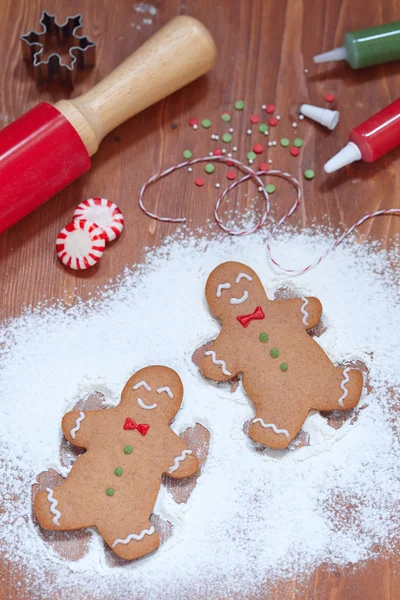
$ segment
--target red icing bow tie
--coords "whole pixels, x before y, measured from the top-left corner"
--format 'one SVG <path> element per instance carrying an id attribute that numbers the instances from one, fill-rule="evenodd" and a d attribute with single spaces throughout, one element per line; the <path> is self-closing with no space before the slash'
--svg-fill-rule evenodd
<path id="1" fill-rule="evenodd" d="M 237 320 L 241 323 L 242 326 L 246 328 L 252 320 L 261 320 L 265 318 L 262 308 L 259 305 L 254 311 L 253 313 L 246 315 L 237 316 Z"/>
<path id="2" fill-rule="evenodd" d="M 124 423 L 123 429 L 126 430 L 138 430 L 141 435 L 145 436 L 151 425 L 147 424 L 137 424 L 130 418 L 126 418 L 125 425 Z"/>

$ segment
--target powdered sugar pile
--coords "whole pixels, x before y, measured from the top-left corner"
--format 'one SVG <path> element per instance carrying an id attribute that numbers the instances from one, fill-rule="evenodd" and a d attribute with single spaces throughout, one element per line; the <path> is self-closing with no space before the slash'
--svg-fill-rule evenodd
<path id="1" fill-rule="evenodd" d="M 0 328 L 0 444 L 3 460 L 0 466 L 2 509 L 0 516 L 0 551 L 27 574 L 34 598 L 39 589 L 44 596 L 51 581 L 51 597 L 76 598 L 76 590 L 97 598 L 152 598 L 217 598 L 228 594 L 246 598 L 268 579 L 306 573 L 322 561 L 343 565 L 367 559 L 381 545 L 390 550 L 400 526 L 399 413 L 393 409 L 400 386 L 400 343 L 400 301 L 392 264 L 400 261 L 397 251 L 386 253 L 369 244 L 359 245 L 349 242 L 339 247 L 320 267 L 300 277 L 283 282 L 298 295 L 314 295 L 322 300 L 324 332 L 317 340 L 336 364 L 359 360 L 367 366 L 370 392 L 364 391 L 359 410 L 336 430 L 317 412 L 308 417 L 304 429 L 310 436 L 310 445 L 284 452 L 257 450 L 243 431 L 243 424 L 255 414 L 240 385 L 232 394 L 229 385 L 214 385 L 202 378 L 192 359 L 193 351 L 218 333 L 219 326 L 209 313 L 204 298 L 204 284 L 212 268 L 226 260 L 237 260 L 248 264 L 259 273 L 271 299 L 284 280 L 267 265 L 264 233 L 242 238 L 220 238 L 196 241 L 183 235 L 149 254 L 145 265 L 126 271 L 120 283 L 104 291 L 97 300 L 68 309 L 61 306 L 33 309 Z M 78 400 L 96 389 L 105 394 L 107 406 L 116 404 L 125 381 L 137 369 L 156 362 L 177 369 L 185 386 L 184 402 L 172 428 L 178 433 L 198 422 L 212 433 L 206 465 L 187 504 L 177 504 L 166 488 L 162 488 L 154 512 L 174 525 L 171 538 L 155 553 L 142 560 L 115 567 L 106 564 L 102 539 L 93 531 L 87 555 L 75 562 L 64 560 L 43 540 L 31 518 L 31 485 L 40 472 L 52 467 L 65 476 L 69 470 L 60 463 L 61 418 Z M 300 269 L 332 244 L 332 237 L 318 232 L 280 235 L 273 249 L 283 265 Z"/>

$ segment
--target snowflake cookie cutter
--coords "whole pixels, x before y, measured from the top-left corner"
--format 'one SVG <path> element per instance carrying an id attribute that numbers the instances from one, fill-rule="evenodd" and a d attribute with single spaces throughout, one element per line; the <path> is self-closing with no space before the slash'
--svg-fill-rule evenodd
<path id="1" fill-rule="evenodd" d="M 60 82 L 73 88 L 75 83 L 76 69 L 85 69 L 95 66 L 95 52 L 96 44 L 87 37 L 78 35 L 77 31 L 82 27 L 82 14 L 67 17 L 64 23 L 59 24 L 56 16 L 43 10 L 40 21 L 42 31 L 36 31 L 32 30 L 21 36 L 23 47 L 23 59 L 34 66 L 34 72 L 37 83 L 50 82 L 55 76 L 59 76 Z M 50 53 L 45 61 L 41 59 L 46 47 L 51 47 L 55 42 L 59 47 L 69 45 L 68 53 L 70 58 L 70 64 L 64 62 L 62 56 L 56 52 Z"/>

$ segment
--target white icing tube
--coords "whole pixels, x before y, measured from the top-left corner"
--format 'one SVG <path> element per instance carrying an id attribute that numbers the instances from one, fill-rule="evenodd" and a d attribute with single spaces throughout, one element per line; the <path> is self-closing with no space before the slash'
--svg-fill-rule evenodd
<path id="1" fill-rule="evenodd" d="M 248 281 L 252 281 L 252 277 L 245 273 L 241 272 L 237 277 L 236 279 L 236 283 L 239 283 L 242 278 L 244 278 L 248 280 Z"/>
<path id="2" fill-rule="evenodd" d="M 345 386 L 346 386 L 350 379 L 348 375 L 349 370 L 351 369 L 348 367 L 344 369 L 343 374 L 343 380 L 340 387 L 343 391 L 343 395 L 339 398 L 338 403 L 342 408 L 344 405 L 343 401 L 344 401 L 348 394 L 348 391 Z"/>
<path id="3" fill-rule="evenodd" d="M 61 517 L 61 513 L 58 509 L 57 511 L 58 501 L 54 498 L 54 494 L 52 489 L 50 488 L 46 488 L 47 496 L 47 498 L 50 504 L 50 512 L 55 516 L 52 520 L 53 522 L 56 526 L 60 526 L 59 521 Z"/>
<path id="4" fill-rule="evenodd" d="M 170 468 L 168 472 L 171 473 L 172 473 L 178 469 L 179 465 L 179 463 L 183 461 L 186 457 L 186 455 L 188 455 L 192 454 L 192 450 L 186 450 L 186 449 L 182 451 L 181 455 L 175 458 L 173 466 Z"/>
<path id="5" fill-rule="evenodd" d="M 141 541 L 145 535 L 150 535 L 154 534 L 155 530 L 153 525 L 151 528 L 142 530 L 143 531 L 139 534 L 132 534 L 128 535 L 125 539 L 116 539 L 113 544 L 112 547 L 113 548 L 118 544 L 127 544 L 132 540 Z"/>
<path id="6" fill-rule="evenodd" d="M 248 292 L 249 291 L 245 290 L 241 298 L 234 298 L 234 297 L 230 299 L 230 303 L 234 305 L 237 305 L 242 303 L 246 301 L 248 297 Z"/>
<path id="7" fill-rule="evenodd" d="M 72 439 L 75 439 L 76 435 L 76 434 L 80 429 L 81 423 L 84 419 L 85 417 L 85 413 L 81 411 L 79 417 L 76 419 L 75 426 L 70 432 Z"/>
<path id="8" fill-rule="evenodd" d="M 221 366 L 222 373 L 226 375 L 231 375 L 231 373 L 227 370 L 226 363 L 224 360 L 219 360 L 216 358 L 216 354 L 214 351 L 210 350 L 205 352 L 205 355 L 210 356 L 212 361 L 215 365 Z"/>
<path id="9" fill-rule="evenodd" d="M 276 425 L 272 423 L 268 424 L 264 422 L 262 418 L 257 418 L 253 419 L 253 423 L 255 423 L 259 422 L 262 426 L 264 428 L 272 428 L 273 430 L 276 434 L 283 434 L 289 439 L 290 439 L 290 435 L 288 431 L 285 429 L 278 429 Z"/>
<path id="10" fill-rule="evenodd" d="M 300 297 L 303 302 L 303 304 L 300 309 L 302 314 L 303 314 L 302 323 L 307 326 L 309 325 L 309 322 L 307 320 L 307 319 L 309 315 L 305 308 L 309 303 L 308 299 L 304 297 Z"/>
<path id="11" fill-rule="evenodd" d="M 151 391 L 151 387 L 148 385 L 146 381 L 142 380 L 133 386 L 133 389 L 136 390 L 141 387 L 144 386 L 147 391 Z"/>

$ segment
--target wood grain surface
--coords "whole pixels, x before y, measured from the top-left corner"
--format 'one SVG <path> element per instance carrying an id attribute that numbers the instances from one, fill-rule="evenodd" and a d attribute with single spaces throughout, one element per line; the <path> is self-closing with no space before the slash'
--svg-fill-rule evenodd
<path id="1" fill-rule="evenodd" d="M 188 117 L 210 118 L 219 124 L 220 112 L 230 110 L 235 99 L 245 99 L 247 115 L 259 111 L 262 103 L 275 102 L 284 123 L 274 138 L 290 133 L 297 102 L 322 104 L 325 91 L 334 92 L 342 118 L 334 133 L 302 122 L 298 129 L 306 144 L 297 160 L 278 147 L 268 152 L 274 166 L 289 171 L 303 181 L 304 204 L 293 219 L 293 224 L 326 223 L 343 230 L 367 212 L 400 205 L 399 182 L 400 150 L 372 165 L 357 164 L 329 177 L 323 174 L 323 163 L 345 143 L 350 128 L 400 96 L 400 62 L 354 72 L 345 64 L 313 66 L 312 55 L 340 45 L 345 32 L 399 19 L 399 0 L 155 0 L 158 11 L 150 25 L 142 24 L 143 16 L 133 11 L 131 0 L 112 2 L 105 0 L 49 0 L 44 4 L 36 0 L 0 0 L 0 129 L 43 100 L 52 102 L 79 95 L 107 74 L 163 24 L 178 14 L 189 14 L 201 20 L 210 29 L 217 43 L 218 57 L 214 71 L 122 125 L 104 139 L 88 173 L 0 237 L 0 320 L 20 314 L 24 306 L 50 297 L 74 303 L 77 297 L 84 298 L 124 271 L 124 267 L 142 260 L 146 247 L 160 245 L 167 234 L 175 232 L 176 225 L 152 222 L 137 206 L 138 191 L 147 177 L 181 159 L 182 150 L 188 146 L 199 156 L 211 150 L 210 136 L 199 130 L 198 139 L 187 125 Z M 29 69 L 22 60 L 20 35 L 37 27 L 43 7 L 61 19 L 82 11 L 84 18 L 84 33 L 97 42 L 97 67 L 80 75 L 73 93 L 53 83 L 38 88 Z M 294 580 L 267 586 L 258 593 L 257 600 L 395 600 L 400 598 L 399 560 L 382 555 L 381 559 L 339 570 L 321 564 L 306 582 Z M 57 233 L 71 218 L 73 209 L 83 198 L 101 196 L 116 201 L 125 214 L 126 228 L 120 240 L 110 246 L 98 266 L 80 274 L 65 270 L 56 257 L 54 244 Z M 210 178 L 199 191 L 187 173 L 181 172 L 150 188 L 147 200 L 150 208 L 177 216 L 187 215 L 189 230 L 205 225 L 211 217 L 217 193 Z M 368 235 L 388 246 L 400 228 L 400 218 L 386 217 L 367 222 L 360 230 L 360 239 Z M 30 598 L 23 586 L 23 575 L 0 564 L 0 598 L 13 600 Z M 249 148 L 245 115 L 233 114 L 233 128 L 242 159 Z M 275 214 L 282 214 L 293 200 L 292 189 L 283 183 L 274 196 Z M 244 209 L 252 201 L 245 188 L 231 195 L 229 207 Z M 317 175 L 313 181 L 304 183 L 302 171 L 312 167 Z M 44 593 L 43 598 L 57 598 Z"/>

